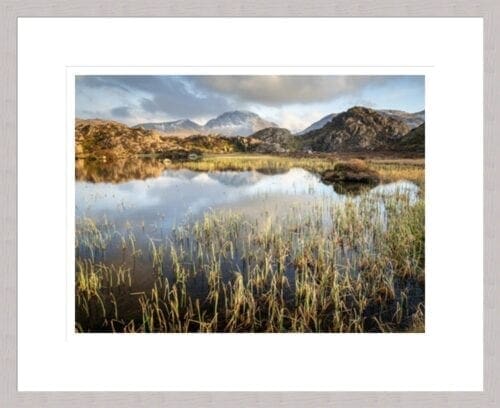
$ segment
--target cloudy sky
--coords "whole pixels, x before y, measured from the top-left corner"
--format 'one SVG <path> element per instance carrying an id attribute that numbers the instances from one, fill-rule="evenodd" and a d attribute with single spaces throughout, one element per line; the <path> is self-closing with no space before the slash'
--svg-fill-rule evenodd
<path id="1" fill-rule="evenodd" d="M 239 110 L 248 110 L 293 131 L 299 131 L 328 114 L 343 111 L 355 105 L 359 105 L 380 109 L 395 109 L 413 112 L 424 109 L 424 76 L 76 76 L 76 116 L 82 118 L 94 118 L 111 119 L 130 125 L 146 122 L 160 122 L 188 118 L 202 125 L 208 120 L 226 111 Z"/>

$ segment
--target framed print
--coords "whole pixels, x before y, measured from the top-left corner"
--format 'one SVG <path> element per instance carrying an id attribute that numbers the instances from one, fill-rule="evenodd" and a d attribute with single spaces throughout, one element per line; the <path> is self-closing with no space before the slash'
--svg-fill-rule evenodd
<path id="1" fill-rule="evenodd" d="M 494 277 L 488 260 L 494 257 L 488 234 L 494 201 L 483 193 L 495 179 L 482 169 L 494 151 L 488 98 L 483 106 L 483 85 L 492 82 L 484 61 L 489 50 L 483 18 L 270 18 L 18 18 L 17 27 L 17 229 L 18 258 L 11 263 L 17 291 L 17 336 L 5 349 L 7 362 L 17 368 L 5 400 L 11 405 L 36 404 L 39 395 L 49 404 L 63 405 L 71 394 L 85 403 L 181 404 L 288 404 L 383 401 L 385 405 L 415 404 L 446 399 L 460 405 L 492 402 L 495 357 L 487 358 L 494 346 L 489 337 L 492 319 L 492 284 Z"/>
<path id="2" fill-rule="evenodd" d="M 425 328 L 425 75 L 335 75 L 334 67 L 321 70 L 259 67 L 256 75 L 239 74 L 252 68 L 232 69 L 232 75 L 218 75 L 219 67 L 199 69 L 154 69 L 162 75 L 148 75 L 144 68 L 124 70 L 97 68 L 98 76 L 76 66 L 68 74 L 69 101 L 75 99 L 75 107 L 69 111 L 68 123 L 74 124 L 75 139 L 67 154 L 75 157 L 75 179 L 67 201 L 75 205 L 74 240 L 76 271 L 71 290 L 75 292 L 74 329 L 79 333 L 371 333 L 423 333 Z M 374 109 L 357 103 L 367 97 L 377 100 L 371 106 L 392 102 L 391 109 Z M 111 95 L 116 95 L 117 107 L 109 108 Z M 175 120 L 162 121 L 165 115 L 181 115 Z M 188 75 L 174 75 L 167 72 L 185 71 Z"/>

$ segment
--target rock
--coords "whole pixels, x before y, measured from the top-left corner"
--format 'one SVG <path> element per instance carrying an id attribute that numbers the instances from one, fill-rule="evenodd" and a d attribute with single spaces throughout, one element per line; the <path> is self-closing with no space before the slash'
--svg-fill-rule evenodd
<path id="1" fill-rule="evenodd" d="M 350 183 L 373 184 L 378 184 L 380 181 L 380 176 L 378 172 L 370 168 L 361 160 L 352 160 L 345 162 L 339 162 L 335 164 L 333 169 L 324 171 L 321 176 L 323 182 L 328 183 Z"/>
<path id="2" fill-rule="evenodd" d="M 251 135 L 251 138 L 259 140 L 263 143 L 255 150 L 262 153 L 283 153 L 297 148 L 298 144 L 298 139 L 287 129 L 274 127 L 276 128 L 265 128 Z"/>

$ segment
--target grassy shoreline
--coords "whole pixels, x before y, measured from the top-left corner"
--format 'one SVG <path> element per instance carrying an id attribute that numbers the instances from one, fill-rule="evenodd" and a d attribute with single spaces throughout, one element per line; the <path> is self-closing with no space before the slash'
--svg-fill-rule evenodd
<path id="1" fill-rule="evenodd" d="M 268 172 L 285 170 L 295 167 L 303 168 L 312 172 L 319 173 L 333 168 L 335 163 L 358 157 L 354 155 L 320 155 L 310 156 L 253 154 L 247 153 L 228 153 L 226 154 L 208 154 L 195 161 L 185 161 L 179 162 L 156 159 L 149 156 L 145 157 L 133 157 L 106 162 L 78 159 L 76 172 L 77 180 L 104 181 L 118 182 L 134 178 L 144 178 L 158 176 L 164 169 L 189 169 L 195 171 L 259 171 Z M 364 159 L 369 167 L 379 172 L 383 182 L 389 182 L 404 179 L 417 183 L 420 187 L 424 187 L 425 171 L 425 162 L 423 158 L 400 158 L 393 156 L 381 155 L 365 156 Z"/>

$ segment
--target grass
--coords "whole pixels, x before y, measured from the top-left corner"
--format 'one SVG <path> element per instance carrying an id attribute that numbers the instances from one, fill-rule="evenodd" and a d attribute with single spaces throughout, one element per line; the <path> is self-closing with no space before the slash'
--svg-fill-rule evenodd
<path id="1" fill-rule="evenodd" d="M 290 168 L 299 167 L 315 173 L 322 173 L 333 168 L 338 164 L 346 161 L 351 162 L 361 162 L 363 167 L 367 167 L 378 172 L 383 182 L 389 182 L 404 179 L 417 183 L 420 187 L 424 187 L 424 159 L 407 159 L 370 157 L 364 160 L 357 160 L 355 156 L 346 158 L 332 155 L 296 157 L 283 155 L 279 156 L 256 154 L 229 153 L 225 154 L 212 154 L 204 155 L 201 160 L 177 162 L 165 162 L 161 160 L 132 158 L 103 162 L 83 160 L 76 160 L 76 180 L 95 182 L 109 182 L 118 183 L 135 179 L 145 179 L 151 177 L 158 177 L 166 169 L 188 169 L 196 171 L 222 171 L 226 170 L 241 171 L 256 170 L 269 173 L 289 170 Z"/>
<path id="2" fill-rule="evenodd" d="M 83 219 L 76 224 L 76 331 L 151 332 L 423 332 L 425 325 L 425 208 L 422 196 L 411 198 L 405 190 L 389 195 L 364 194 L 358 197 L 347 197 L 341 202 L 326 197 L 286 208 L 277 213 L 263 212 L 256 217 L 230 211 L 208 211 L 199 219 L 194 219 L 176 227 L 167 238 L 147 241 L 142 247 L 132 228 L 124 236 L 119 227 L 104 220 Z M 331 165 L 329 159 L 250 156 L 213 157 L 187 164 L 189 168 L 200 170 L 216 170 L 231 163 L 233 169 L 268 168 L 278 170 L 298 166 L 318 171 Z M 423 183 L 423 168 L 417 162 L 368 162 L 390 180 L 400 176 Z M 108 258 L 117 247 L 122 252 L 119 259 Z M 139 271 L 136 262 L 146 267 Z"/>
<path id="3" fill-rule="evenodd" d="M 252 154 L 226 154 L 222 155 L 209 155 L 205 156 L 199 161 L 191 162 L 173 163 L 169 166 L 172 168 L 188 168 L 195 171 L 219 171 L 226 170 L 243 171 L 254 170 L 275 171 L 286 170 L 296 167 L 319 173 L 333 168 L 337 163 L 345 161 L 345 159 L 333 155 L 329 155 L 318 157 L 307 157 L 279 156 Z M 390 159 L 373 157 L 365 160 L 353 159 L 348 159 L 349 162 L 354 162 L 361 166 L 370 168 L 379 172 L 383 181 L 388 182 L 404 179 L 415 182 L 421 186 L 424 184 L 424 159 Z"/>

